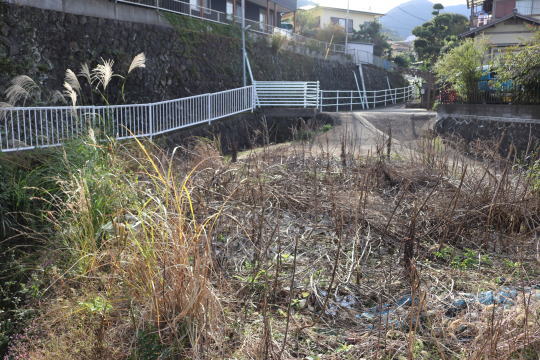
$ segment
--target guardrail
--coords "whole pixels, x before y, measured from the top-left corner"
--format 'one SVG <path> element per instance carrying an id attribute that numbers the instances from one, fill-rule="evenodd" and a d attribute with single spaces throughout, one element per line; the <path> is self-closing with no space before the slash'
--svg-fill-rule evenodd
<path id="1" fill-rule="evenodd" d="M 253 81 L 256 91 L 256 104 L 260 107 L 266 106 L 277 107 L 301 107 L 306 108 L 310 107 L 319 108 L 319 94 L 320 86 L 319 82 L 284 82 L 262 81 Z"/>
<path id="2" fill-rule="evenodd" d="M 398 104 L 409 100 L 415 96 L 415 90 L 413 85 L 407 87 L 392 89 L 387 89 L 374 91 L 340 90 L 320 90 L 320 111 L 351 111 L 359 109 L 367 109 L 374 108 L 380 105 Z"/>
<path id="3" fill-rule="evenodd" d="M 101 106 L 56 107 L 22 107 L 0 108 L 0 152 L 6 152 L 60 146 L 66 141 L 79 137 L 92 128 L 98 133 L 118 139 L 149 137 L 219 119 L 254 109 L 256 99 L 254 85 L 231 90 L 148 104 Z"/>

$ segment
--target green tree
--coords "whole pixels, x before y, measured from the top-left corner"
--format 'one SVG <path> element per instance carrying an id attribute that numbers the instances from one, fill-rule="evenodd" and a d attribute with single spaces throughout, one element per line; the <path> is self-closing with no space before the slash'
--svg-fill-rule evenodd
<path id="1" fill-rule="evenodd" d="M 467 30 L 470 21 L 464 16 L 458 14 L 446 13 L 435 16 L 433 19 L 413 29 L 413 33 L 417 38 L 413 44 L 419 60 L 423 61 L 428 67 L 435 63 L 440 55 L 458 44 L 456 40 L 459 35 Z"/>
<path id="2" fill-rule="evenodd" d="M 404 53 L 406 54 L 400 54 L 396 55 L 393 59 L 394 63 L 400 67 L 404 68 L 408 68 L 413 61 L 415 60 L 412 54 L 408 53 Z"/>
<path id="3" fill-rule="evenodd" d="M 480 38 L 468 39 L 459 46 L 454 48 L 440 58 L 434 68 L 437 77 L 440 82 L 450 85 L 459 95 L 470 99 L 478 87 L 478 82 L 482 75 L 482 67 L 485 55 L 488 48 L 487 40 Z"/>
<path id="4" fill-rule="evenodd" d="M 444 9 L 444 6 L 442 4 L 438 3 L 437 3 L 433 5 L 433 10 L 432 14 L 435 16 L 437 16 L 441 13 L 439 12 Z"/>
<path id="5" fill-rule="evenodd" d="M 320 24 L 320 19 L 314 15 L 314 13 L 308 10 L 298 10 L 296 14 L 296 29 L 298 33 L 305 36 L 314 37 Z M 288 21 L 292 21 L 292 19 Z"/>
<path id="6" fill-rule="evenodd" d="M 512 48 L 503 55 L 497 59 L 496 67 L 501 81 L 512 81 L 514 85 L 521 87 L 527 93 L 540 91 L 540 30 L 537 30 L 533 39 L 523 46 Z"/>
<path id="7" fill-rule="evenodd" d="M 356 41 L 371 43 L 374 45 L 374 55 L 379 56 L 391 56 L 391 47 L 388 41 L 388 37 L 384 34 L 382 26 L 379 22 L 375 21 L 371 22 L 367 22 L 361 25 L 359 30 L 354 32 L 351 40 Z"/>

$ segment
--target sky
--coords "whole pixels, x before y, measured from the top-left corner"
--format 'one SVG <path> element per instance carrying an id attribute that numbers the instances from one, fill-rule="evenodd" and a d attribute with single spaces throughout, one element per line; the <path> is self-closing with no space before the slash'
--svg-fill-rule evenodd
<path id="1" fill-rule="evenodd" d="M 409 0 L 350 0 L 350 9 L 368 10 L 376 12 L 381 12 L 383 13 L 399 5 L 408 1 Z M 347 8 L 347 0 L 319 0 L 315 1 L 322 5 L 343 8 Z M 466 0 L 441 0 L 433 1 L 431 2 L 441 3 L 446 6 L 462 4 L 466 4 Z"/>

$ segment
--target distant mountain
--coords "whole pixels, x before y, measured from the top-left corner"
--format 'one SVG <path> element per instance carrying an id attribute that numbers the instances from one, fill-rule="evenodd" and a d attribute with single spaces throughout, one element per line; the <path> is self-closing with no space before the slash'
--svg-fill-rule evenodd
<path id="1" fill-rule="evenodd" d="M 307 0 L 298 0 L 297 3 L 297 7 L 299 8 L 305 6 L 317 5 L 315 1 Z"/>
<path id="2" fill-rule="evenodd" d="M 434 2 L 427 0 L 411 0 L 396 7 L 390 10 L 385 16 L 381 18 L 381 23 L 388 34 L 393 34 L 392 38 L 395 40 L 404 39 L 411 35 L 414 28 L 430 20 L 433 16 L 432 14 Z M 457 13 L 468 17 L 470 13 L 466 5 L 447 6 L 441 13 Z M 302 1 L 307 1 L 305 0 L 300 0 L 299 3 Z"/>

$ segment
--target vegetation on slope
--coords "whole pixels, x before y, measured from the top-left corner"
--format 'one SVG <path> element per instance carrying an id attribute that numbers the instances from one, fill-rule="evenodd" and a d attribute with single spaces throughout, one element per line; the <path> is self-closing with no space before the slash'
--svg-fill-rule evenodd
<path id="1" fill-rule="evenodd" d="M 236 163 L 229 163 L 205 140 L 167 154 L 150 144 L 97 144 L 90 133 L 88 138 L 53 152 L 44 166 L 59 173 L 53 177 L 56 188 L 42 196 L 45 205 L 43 230 L 24 229 L 26 236 L 44 244 L 27 264 L 35 270 L 36 293 L 25 309 L 35 308 L 34 320 L 13 340 L 7 359 L 65 358 L 158 359 L 197 358 L 277 359 L 308 358 L 330 359 L 385 358 L 445 359 L 534 358 L 540 340 L 539 305 L 533 288 L 540 280 L 533 239 L 539 219 L 540 198 L 529 185 L 529 178 L 503 158 L 489 165 L 471 165 L 438 139 L 425 140 L 409 158 L 389 152 L 382 145 L 373 157 L 358 157 L 355 143 L 343 138 L 340 160 L 322 146 L 303 141 L 288 151 L 269 149 L 243 157 Z M 518 289 L 513 306 L 485 305 L 470 300 L 466 308 L 451 307 L 461 294 L 496 293 L 503 287 Z"/>

